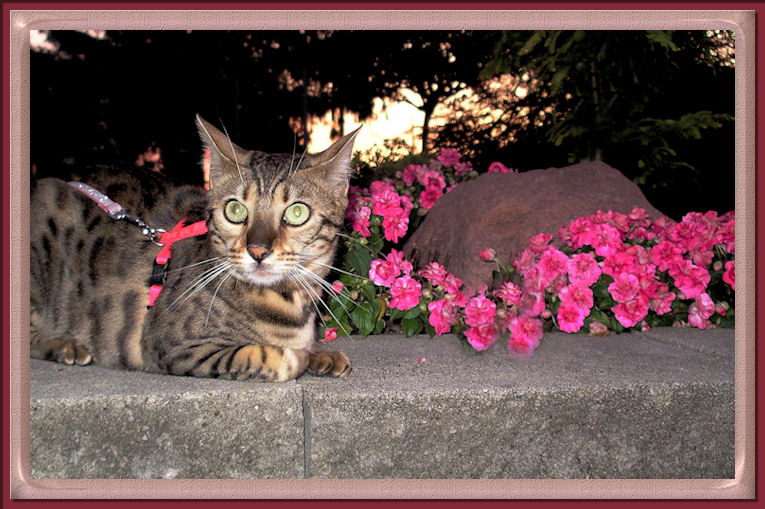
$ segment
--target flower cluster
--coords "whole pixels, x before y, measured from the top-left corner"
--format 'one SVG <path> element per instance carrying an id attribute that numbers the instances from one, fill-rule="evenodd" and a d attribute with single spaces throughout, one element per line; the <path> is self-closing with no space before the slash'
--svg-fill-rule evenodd
<path id="1" fill-rule="evenodd" d="M 454 149 L 445 149 L 427 164 L 411 164 L 395 174 L 395 178 L 379 180 L 372 183 L 368 189 L 355 186 L 349 187 L 349 203 L 345 217 L 349 220 L 352 230 L 367 238 L 374 235 L 374 225 L 380 224 L 384 239 L 397 244 L 406 234 L 410 225 L 411 214 L 414 210 L 418 216 L 423 217 L 433 207 L 437 200 L 452 189 L 459 183 L 477 176 L 477 172 L 473 171 L 471 163 L 461 161 L 461 155 Z"/>
<path id="2" fill-rule="evenodd" d="M 506 265 L 501 263 L 494 249 L 487 247 L 475 255 L 496 266 L 494 281 L 502 282 L 492 288 L 485 286 L 465 295 L 461 280 L 436 261 L 416 272 L 401 251 L 392 248 L 382 257 L 383 240 L 396 244 L 406 235 L 410 218 L 423 215 L 462 178 L 472 178 L 476 174 L 454 149 L 445 149 L 427 165 L 409 165 L 392 179 L 373 182 L 369 189 L 352 188 L 346 215 L 354 232 L 348 246 L 344 275 L 330 290 L 355 304 L 355 309 L 343 315 L 342 299 L 333 299 L 324 340 L 336 338 L 339 326 L 342 331 L 356 330 L 364 334 L 401 328 L 407 336 L 426 330 L 430 335 L 459 334 L 476 350 L 485 350 L 505 335 L 511 356 L 529 357 L 539 345 L 544 331 L 554 327 L 568 334 L 583 331 L 596 336 L 627 330 L 647 330 L 656 326 L 709 327 L 733 325 L 735 280 L 735 213 L 688 213 L 679 223 L 664 217 L 654 220 L 644 209 L 636 208 L 627 214 L 609 211 L 578 218 L 558 230 L 556 239 L 550 232 L 537 234 Z M 505 173 L 516 171 L 494 162 L 488 172 Z"/>

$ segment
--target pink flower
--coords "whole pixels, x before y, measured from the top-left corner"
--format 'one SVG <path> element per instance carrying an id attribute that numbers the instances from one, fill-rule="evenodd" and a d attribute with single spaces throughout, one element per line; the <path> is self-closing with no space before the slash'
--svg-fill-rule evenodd
<path id="1" fill-rule="evenodd" d="M 331 341 L 337 338 L 337 332 L 338 328 L 336 327 L 332 327 L 334 328 L 325 328 L 324 333 L 324 341 L 327 342 Z"/>
<path id="2" fill-rule="evenodd" d="M 493 323 L 487 324 L 470 328 L 465 331 L 465 335 L 469 343 L 475 350 L 482 351 L 490 347 L 497 339 L 499 335 L 497 329 Z"/>
<path id="3" fill-rule="evenodd" d="M 413 308 L 419 304 L 419 298 L 421 294 L 421 284 L 409 276 L 403 276 L 395 280 L 390 290 L 392 298 L 390 302 L 390 307 L 395 309 L 406 310 Z"/>
<path id="4" fill-rule="evenodd" d="M 454 164 L 455 176 L 460 176 L 464 175 L 468 173 L 472 170 L 472 163 L 468 162 L 458 162 Z"/>
<path id="5" fill-rule="evenodd" d="M 494 162 L 492 163 L 491 163 L 488 169 L 488 173 L 507 173 L 511 170 L 499 162 Z"/>
<path id="6" fill-rule="evenodd" d="M 610 334 L 609 329 L 604 324 L 594 321 L 589 324 L 589 331 L 590 329 L 589 336 L 596 336 L 601 337 L 606 336 Z"/>
<path id="7" fill-rule="evenodd" d="M 506 282 L 498 289 L 494 291 L 494 295 L 501 298 L 507 305 L 511 305 L 516 304 L 520 301 L 521 297 L 521 290 L 518 286 L 511 282 Z"/>
<path id="8" fill-rule="evenodd" d="M 415 172 L 417 166 L 410 164 L 403 170 L 402 175 L 403 180 L 407 186 L 411 186 L 416 179 L 416 170 Z"/>
<path id="9" fill-rule="evenodd" d="M 567 268 L 568 256 L 553 246 L 548 246 L 543 252 L 537 265 L 541 273 L 543 279 L 551 281 L 561 275 L 565 275 L 567 272 Z"/>
<path id="10" fill-rule="evenodd" d="M 537 317 L 545 310 L 545 303 L 544 296 L 545 295 L 526 291 L 522 293 L 522 294 L 518 304 L 519 315 L 531 317 Z"/>
<path id="11" fill-rule="evenodd" d="M 391 182 L 383 180 L 376 180 L 371 183 L 369 189 L 370 194 L 372 197 L 374 199 L 387 191 L 395 191 L 395 186 Z"/>
<path id="12" fill-rule="evenodd" d="M 594 225 L 594 224 L 590 217 L 580 217 L 571 222 L 568 227 L 569 237 L 569 244 L 572 248 L 577 249 L 585 245 L 589 231 Z"/>
<path id="13" fill-rule="evenodd" d="M 401 210 L 400 203 L 400 197 L 394 189 L 386 189 L 379 193 L 372 195 L 372 205 L 373 203 L 372 212 L 375 214 L 385 217 L 397 214 Z"/>
<path id="14" fill-rule="evenodd" d="M 404 215 L 408 217 L 410 212 L 414 207 L 412 202 L 408 195 L 400 195 L 400 206 L 403 211 Z"/>
<path id="15" fill-rule="evenodd" d="M 588 287 L 580 285 L 570 285 L 565 287 L 560 291 L 559 295 L 562 305 L 567 305 L 569 304 L 577 308 L 583 313 L 584 317 L 588 316 L 594 304 L 594 297 L 591 289 Z"/>
<path id="16" fill-rule="evenodd" d="M 574 255 L 567 261 L 567 268 L 569 280 L 576 285 L 590 286 L 597 282 L 601 274 L 601 270 L 594 256 L 590 253 L 579 253 Z"/>
<path id="17" fill-rule="evenodd" d="M 443 190 L 446 186 L 446 182 L 444 176 L 440 171 L 434 170 L 430 170 L 424 174 L 421 181 L 422 185 L 426 187 L 426 189 L 435 189 L 439 191 Z"/>
<path id="18" fill-rule="evenodd" d="M 349 218 L 351 221 L 353 230 L 358 232 L 365 238 L 369 237 L 371 233 L 369 229 L 371 210 L 369 207 L 358 204 L 351 213 Z"/>
<path id="19" fill-rule="evenodd" d="M 719 231 L 720 239 L 719 243 L 724 244 L 727 252 L 732 254 L 735 253 L 735 219 L 731 219 L 725 223 L 721 226 Z"/>
<path id="20" fill-rule="evenodd" d="M 465 316 L 465 324 L 472 326 L 479 326 L 493 323 L 496 313 L 496 304 L 488 299 L 483 295 L 479 295 L 469 300 L 464 312 Z"/>
<path id="21" fill-rule="evenodd" d="M 434 327 L 437 335 L 442 335 L 450 332 L 452 325 L 457 321 L 455 306 L 454 302 L 442 299 L 428 303 L 428 309 L 430 313 L 428 320 L 430 324 Z"/>
<path id="22" fill-rule="evenodd" d="M 726 283 L 730 285 L 735 292 L 735 260 L 725 262 L 725 271 L 722 276 L 722 280 Z"/>
<path id="23" fill-rule="evenodd" d="M 331 288 L 333 292 L 337 294 L 341 294 L 344 288 L 344 284 L 340 281 L 336 281 L 331 284 Z"/>
<path id="24" fill-rule="evenodd" d="M 619 274 L 625 272 L 632 272 L 636 264 L 636 260 L 634 256 L 629 255 L 626 251 L 622 251 L 609 256 L 605 257 L 602 268 L 602 272 L 615 278 Z"/>
<path id="25" fill-rule="evenodd" d="M 458 163 L 460 158 L 460 153 L 455 149 L 451 148 L 447 148 L 442 150 L 437 158 L 444 166 L 453 166 Z"/>
<path id="26" fill-rule="evenodd" d="M 420 203 L 425 209 L 430 210 L 434 205 L 439 198 L 444 194 L 442 190 L 435 188 L 427 188 L 420 194 L 419 199 Z"/>
<path id="27" fill-rule="evenodd" d="M 561 331 L 571 333 L 577 332 L 580 330 L 584 323 L 585 316 L 581 308 L 572 303 L 564 303 L 558 308 L 557 317 L 558 325 Z"/>
<path id="28" fill-rule="evenodd" d="M 376 259 L 371 262 L 369 277 L 376 285 L 386 287 L 391 287 L 395 280 L 400 274 L 400 269 L 396 264 L 386 260 Z"/>
<path id="29" fill-rule="evenodd" d="M 703 293 L 696 297 L 694 304 L 693 302 L 688 309 L 688 321 L 689 325 L 702 329 L 706 328 L 708 319 L 715 313 L 715 307 L 714 303 L 707 293 Z"/>
<path id="30" fill-rule="evenodd" d="M 689 260 L 684 260 L 683 264 L 676 268 L 670 269 L 669 273 L 674 279 L 675 286 L 681 291 L 686 299 L 695 298 L 706 290 L 708 284 L 711 278 L 710 274 L 705 268 L 699 267 L 694 264 Z"/>
<path id="31" fill-rule="evenodd" d="M 645 297 L 637 296 L 637 297 L 629 301 L 618 304 L 611 308 L 618 321 L 626 328 L 632 327 L 645 318 L 649 308 L 649 302 Z"/>
<path id="32" fill-rule="evenodd" d="M 674 292 L 664 291 L 657 294 L 657 297 L 650 299 L 650 309 L 654 311 L 658 315 L 662 315 L 667 313 L 671 311 L 672 304 L 676 298 L 676 294 Z"/>
<path id="33" fill-rule="evenodd" d="M 630 301 L 636 297 L 639 289 L 639 283 L 638 279 L 635 275 L 628 273 L 620 273 L 615 278 L 614 282 L 609 285 L 608 289 L 611 295 L 616 302 L 622 303 Z"/>
<path id="34" fill-rule="evenodd" d="M 404 259 L 403 252 L 398 251 L 392 248 L 390 252 L 386 257 L 386 261 L 391 263 L 398 268 L 401 274 L 405 275 L 409 275 L 413 267 L 411 263 Z"/>
<path id="35" fill-rule="evenodd" d="M 515 255 L 513 261 L 511 262 L 513 266 L 519 274 L 524 275 L 536 262 L 535 253 L 529 248 L 528 248 Z"/>
<path id="36" fill-rule="evenodd" d="M 663 241 L 652 247 L 649 253 L 652 263 L 654 263 L 660 271 L 665 271 L 671 268 L 680 266 L 683 262 L 682 253 L 672 242 Z"/>
<path id="37" fill-rule="evenodd" d="M 584 243 L 592 246 L 595 250 L 597 255 L 605 257 L 612 255 L 619 251 L 624 246 L 618 229 L 608 224 L 597 224 L 590 229 L 584 236 Z"/>
<path id="38" fill-rule="evenodd" d="M 419 274 L 433 283 L 433 284 L 440 285 L 444 284 L 447 274 L 445 267 L 436 262 L 431 262 L 424 268 L 419 271 Z"/>
<path id="39" fill-rule="evenodd" d="M 542 253 L 552 239 L 552 235 L 544 233 L 540 233 L 530 238 L 529 243 L 529 249 L 534 253 Z"/>
<path id="40" fill-rule="evenodd" d="M 486 248 L 481 252 L 479 253 L 479 257 L 484 260 L 491 261 L 495 259 L 496 257 L 496 251 L 490 248 Z"/>
<path id="41" fill-rule="evenodd" d="M 399 208 L 393 213 L 384 217 L 382 224 L 385 232 L 383 237 L 387 240 L 397 243 L 401 237 L 405 236 L 408 228 L 409 219 L 408 215 L 404 213 L 403 209 Z"/>
<path id="42" fill-rule="evenodd" d="M 463 281 L 450 273 L 448 273 L 444 279 L 443 286 L 446 293 L 453 294 L 459 294 L 459 289 L 462 285 Z"/>
<path id="43" fill-rule="evenodd" d="M 522 357 L 529 357 L 538 346 L 543 335 L 542 321 L 538 319 L 520 316 L 511 320 L 509 324 L 509 328 L 511 335 L 508 341 L 508 349 L 512 354 Z"/>
<path id="44" fill-rule="evenodd" d="M 643 227 L 647 227 L 650 226 L 652 220 L 650 215 L 644 208 L 635 207 L 627 215 L 631 225 L 636 224 Z"/>

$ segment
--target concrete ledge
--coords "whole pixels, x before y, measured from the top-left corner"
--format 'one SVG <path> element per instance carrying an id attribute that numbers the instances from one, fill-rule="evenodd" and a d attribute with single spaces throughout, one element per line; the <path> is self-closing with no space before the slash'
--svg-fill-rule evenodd
<path id="1" fill-rule="evenodd" d="M 355 367 L 346 381 L 305 376 L 285 384 L 242 383 L 115 371 L 94 367 L 69 367 L 42 361 L 31 361 L 31 466 L 33 478 L 714 478 L 734 478 L 734 421 L 733 330 L 660 329 L 646 333 L 593 338 L 583 335 L 548 333 L 532 359 L 526 363 L 509 359 L 502 344 L 476 355 L 454 338 L 382 336 L 338 339 L 333 345 L 347 352 Z"/>

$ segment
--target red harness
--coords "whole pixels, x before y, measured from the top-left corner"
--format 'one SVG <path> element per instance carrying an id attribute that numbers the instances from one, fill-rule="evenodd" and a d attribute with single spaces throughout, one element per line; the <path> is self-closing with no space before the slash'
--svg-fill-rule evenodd
<path id="1" fill-rule="evenodd" d="M 171 256 L 171 247 L 173 243 L 183 239 L 206 234 L 208 230 L 205 221 L 199 221 L 185 227 L 185 218 L 177 223 L 175 227 L 169 232 L 159 229 L 152 228 L 136 216 L 128 215 L 123 207 L 98 190 L 83 182 L 73 181 L 68 183 L 72 187 L 97 203 L 99 207 L 113 219 L 118 220 L 125 220 L 141 228 L 141 232 L 153 242 L 162 247 L 154 261 L 150 285 L 149 300 L 147 309 L 152 307 L 161 292 L 167 276 L 167 264 Z"/>
<path id="2" fill-rule="evenodd" d="M 147 308 L 151 308 L 162 290 L 167 274 L 167 264 L 171 256 L 171 248 L 172 244 L 180 240 L 192 237 L 206 234 L 208 230 L 205 221 L 200 221 L 193 223 L 189 226 L 185 226 L 185 218 L 177 223 L 175 227 L 170 231 L 162 233 L 159 242 L 163 245 L 160 251 L 155 258 Z"/>

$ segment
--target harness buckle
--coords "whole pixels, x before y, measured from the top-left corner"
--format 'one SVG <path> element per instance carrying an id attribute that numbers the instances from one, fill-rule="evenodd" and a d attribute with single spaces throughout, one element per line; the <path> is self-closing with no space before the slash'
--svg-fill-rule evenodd
<path id="1" fill-rule="evenodd" d="M 150 285 L 158 285 L 163 286 L 167 278 L 167 264 L 159 264 L 156 260 L 153 262 L 152 273 L 149 282 Z"/>

